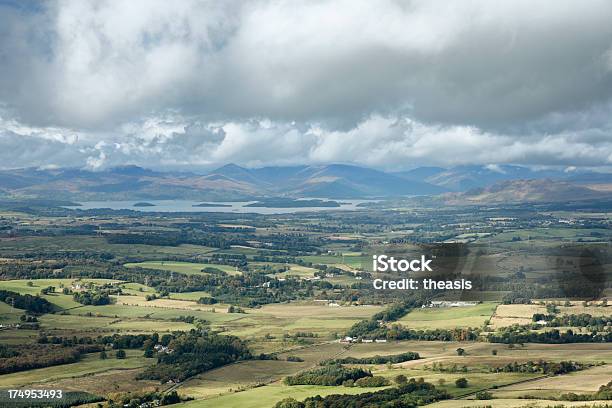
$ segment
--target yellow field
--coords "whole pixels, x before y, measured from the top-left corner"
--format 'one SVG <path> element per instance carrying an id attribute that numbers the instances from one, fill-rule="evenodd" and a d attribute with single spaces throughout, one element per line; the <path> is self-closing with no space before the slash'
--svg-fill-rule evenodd
<path id="1" fill-rule="evenodd" d="M 300 370 L 308 367 L 311 363 L 301 363 L 282 361 L 247 361 L 236 364 L 223 367 L 200 375 L 195 378 L 188 381 L 185 385 L 180 388 L 182 394 L 199 398 L 223 393 L 243 387 L 260 383 L 266 383 L 276 381 L 287 375 L 292 374 Z"/>
<path id="2" fill-rule="evenodd" d="M 106 395 L 110 393 L 120 393 L 134 391 L 142 392 L 153 391 L 156 389 L 163 388 L 158 381 L 137 380 L 136 377 L 142 370 L 140 367 L 135 369 L 113 369 L 99 373 L 87 374 L 85 376 L 56 379 L 37 384 L 37 387 L 45 389 L 61 389 L 67 391 L 83 391 L 98 395 Z"/>
<path id="3" fill-rule="evenodd" d="M 566 401 L 561 402 L 545 400 L 521 399 L 495 399 L 484 401 L 466 400 L 450 400 L 442 401 L 428 405 L 428 408 L 481 408 L 486 406 L 493 408 L 524 408 L 522 407 L 536 408 L 553 407 L 580 407 L 603 406 L 607 403 L 609 404 L 609 401 L 572 402 Z"/>
<path id="4" fill-rule="evenodd" d="M 321 361 L 346 353 L 345 346 L 336 342 L 319 344 L 314 346 L 298 348 L 278 355 L 279 361 L 269 360 L 262 361 L 252 360 L 221 367 L 199 375 L 187 381 L 179 387 L 181 393 L 196 397 L 208 397 L 225 393 L 241 388 L 252 386 L 258 383 L 268 383 L 281 380 L 284 376 L 292 374 L 317 364 Z M 304 362 L 286 362 L 286 356 L 299 356 Z"/>
<path id="5" fill-rule="evenodd" d="M 494 328 L 506 327 L 515 324 L 523 325 L 532 323 L 533 314 L 540 313 L 546 314 L 546 306 L 538 304 L 532 304 L 524 305 L 520 304 L 518 305 L 499 305 L 491 319 L 490 325 Z M 583 306 L 581 302 L 573 302 L 570 307 L 561 306 L 557 306 L 559 310 L 558 316 L 566 315 L 587 314 L 595 316 L 608 316 L 612 315 L 612 305 L 606 307 L 590 305 L 587 307 Z"/>
<path id="6" fill-rule="evenodd" d="M 496 329 L 513 325 L 515 324 L 524 325 L 531 323 L 533 314 L 538 313 L 546 313 L 546 308 L 543 306 L 533 304 L 523 305 L 504 305 L 502 304 L 498 306 L 490 320 L 490 326 Z"/>
<path id="7" fill-rule="evenodd" d="M 608 366 L 601 366 L 565 375 L 546 378 L 527 383 L 506 387 L 503 391 L 523 391 L 527 394 L 532 394 L 532 391 L 547 390 L 553 391 L 557 390 L 565 392 L 569 392 L 584 393 L 597 391 L 601 385 L 607 384 L 612 378 L 612 367 Z"/>
<path id="8" fill-rule="evenodd" d="M 612 316 L 612 304 L 604 307 L 600 306 L 592 306 L 590 305 L 586 307 L 582 306 L 581 302 L 571 302 L 573 303 L 571 307 L 559 306 L 559 315 L 568 314 L 568 315 L 575 314 L 589 314 L 593 316 Z"/>

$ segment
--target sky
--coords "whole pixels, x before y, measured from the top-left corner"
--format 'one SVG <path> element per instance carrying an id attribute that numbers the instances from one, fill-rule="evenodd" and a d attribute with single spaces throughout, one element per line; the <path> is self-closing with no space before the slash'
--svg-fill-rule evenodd
<path id="1" fill-rule="evenodd" d="M 0 168 L 41 167 L 77 167 L 95 170 L 129 163 L 156 169 L 202 170 L 231 162 L 246 166 L 348 163 L 395 171 L 424 166 L 487 165 L 516 164 L 537 167 L 551 167 L 612 170 L 612 1 L 466 1 L 319 0 L 191 1 L 17 1 L 0 1 Z"/>

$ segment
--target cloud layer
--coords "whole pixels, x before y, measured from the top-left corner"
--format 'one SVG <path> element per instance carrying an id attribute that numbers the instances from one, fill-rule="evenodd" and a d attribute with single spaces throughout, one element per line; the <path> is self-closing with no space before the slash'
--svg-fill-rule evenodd
<path id="1" fill-rule="evenodd" d="M 605 1 L 504 2 L 372 1 L 188 1 L 147 1 L 69 1 L 0 5 L 0 167 L 47 166 L 101 167 L 129 163 L 162 168 L 204 168 L 227 162 L 250 165 L 345 162 L 388 168 L 475 163 L 612 167 L 612 24 L 612 3 Z"/>

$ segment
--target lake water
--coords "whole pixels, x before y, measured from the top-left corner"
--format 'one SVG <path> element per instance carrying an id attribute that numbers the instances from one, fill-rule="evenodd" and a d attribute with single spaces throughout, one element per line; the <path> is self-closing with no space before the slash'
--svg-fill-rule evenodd
<path id="1" fill-rule="evenodd" d="M 219 202 L 216 204 L 229 205 L 229 207 L 220 206 L 216 207 L 193 207 L 202 201 L 176 200 L 145 200 L 155 206 L 139 207 L 134 207 L 134 203 L 143 202 L 143 200 L 138 201 L 93 201 L 79 202 L 80 206 L 66 206 L 65 208 L 78 210 L 101 209 L 124 210 L 132 210 L 142 212 L 215 212 L 238 213 L 279 214 L 306 212 L 337 211 L 353 211 L 359 209 L 357 206 L 362 203 L 378 201 L 376 200 L 334 200 L 340 203 L 340 207 L 313 207 L 285 208 L 247 207 L 245 206 L 256 201 L 237 202 Z"/>

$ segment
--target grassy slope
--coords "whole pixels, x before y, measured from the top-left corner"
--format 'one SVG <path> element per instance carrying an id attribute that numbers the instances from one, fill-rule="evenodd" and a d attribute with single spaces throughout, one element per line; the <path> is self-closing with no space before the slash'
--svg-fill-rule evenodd
<path id="1" fill-rule="evenodd" d="M 0 387 L 15 387 L 44 382 L 56 379 L 83 376 L 101 372 L 112 369 L 123 369 L 143 367 L 154 362 L 154 359 L 145 359 L 142 355 L 142 350 L 127 350 L 127 359 L 119 359 L 113 358 L 113 352 L 109 352 L 109 358 L 105 360 L 100 360 L 98 353 L 89 354 L 83 357 L 80 361 L 75 363 L 30 370 L 0 376 Z"/>
<path id="2" fill-rule="evenodd" d="M 484 303 L 469 307 L 445 308 L 437 308 L 417 309 L 412 311 L 398 321 L 406 327 L 417 329 L 449 329 L 459 327 L 481 327 L 486 320 L 490 319 L 497 306 L 497 303 L 489 302 Z"/>

